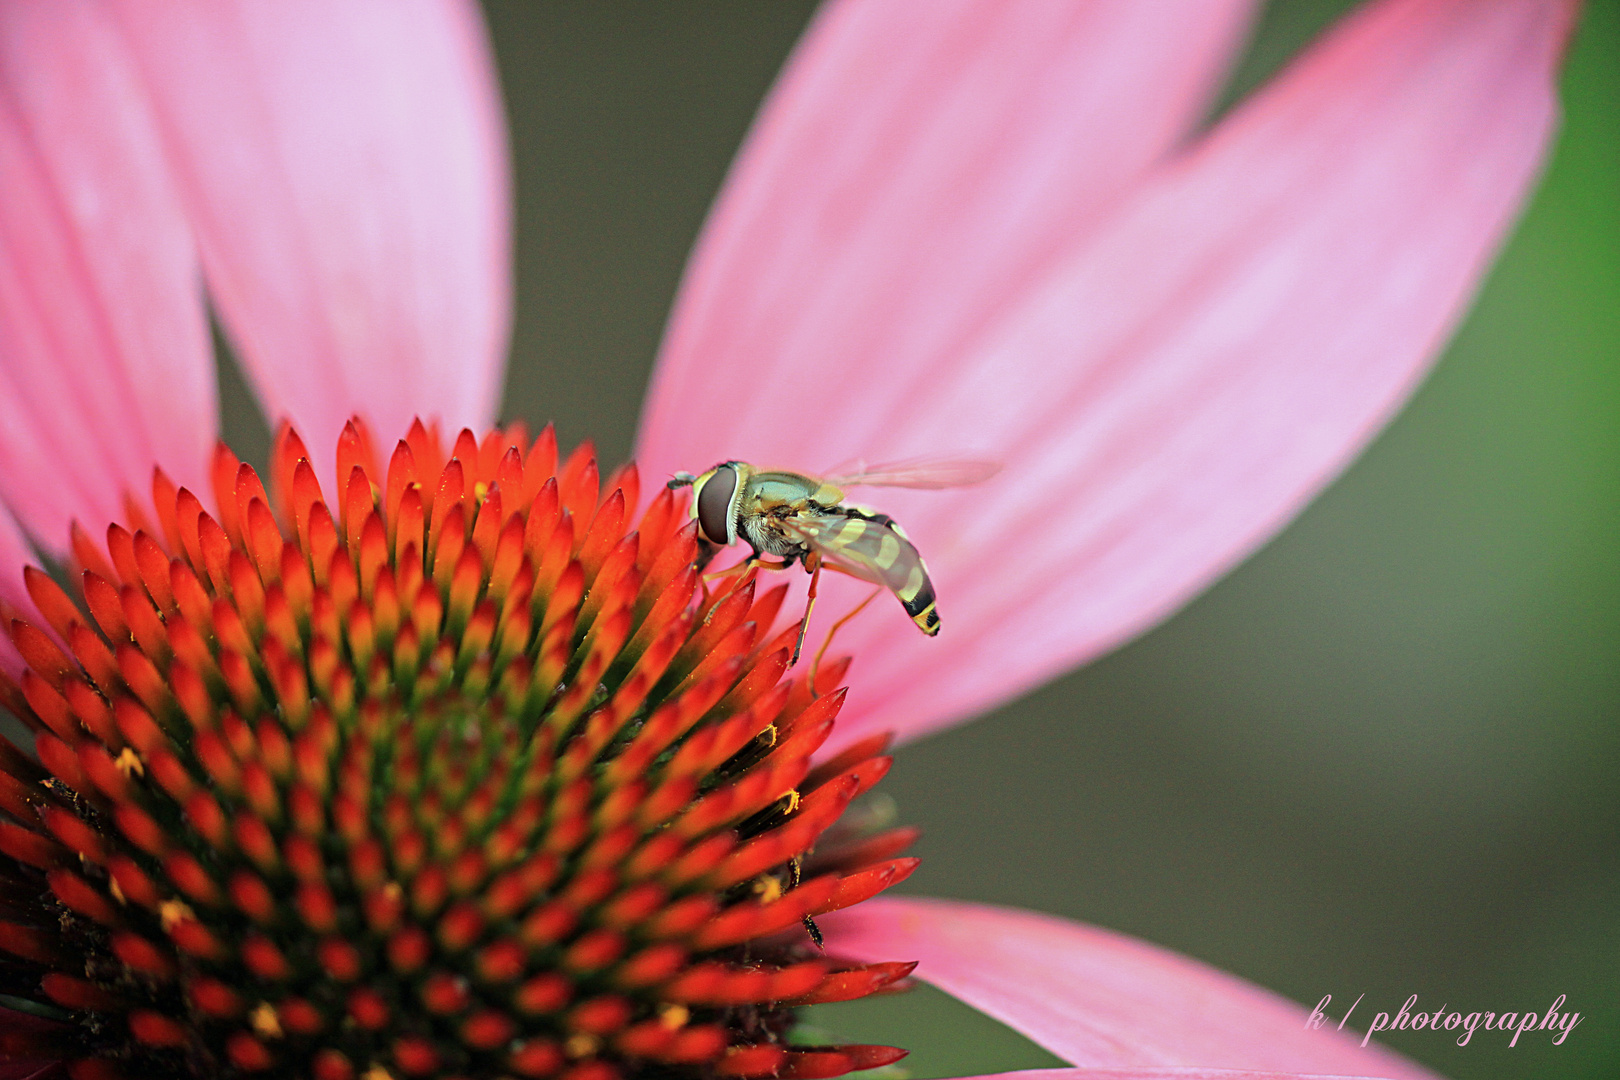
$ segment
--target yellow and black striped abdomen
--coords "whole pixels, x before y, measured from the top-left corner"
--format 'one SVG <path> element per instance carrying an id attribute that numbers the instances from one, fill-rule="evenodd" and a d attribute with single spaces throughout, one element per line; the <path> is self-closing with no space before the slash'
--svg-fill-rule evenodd
<path id="1" fill-rule="evenodd" d="M 856 507 L 842 506 L 835 512 L 845 520 L 826 522 L 827 527 L 816 531 L 815 546 L 829 562 L 857 576 L 884 586 L 899 599 L 907 613 L 924 633 L 932 636 L 938 633 L 940 624 L 933 585 L 919 552 L 892 518 Z"/>

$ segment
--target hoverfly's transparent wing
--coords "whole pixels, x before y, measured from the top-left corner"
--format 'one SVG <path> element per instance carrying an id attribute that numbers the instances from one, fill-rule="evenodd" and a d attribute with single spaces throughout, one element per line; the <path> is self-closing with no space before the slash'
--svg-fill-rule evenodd
<path id="1" fill-rule="evenodd" d="M 821 556 L 824 562 L 855 577 L 877 584 L 888 585 L 876 560 L 882 552 L 882 534 L 888 530 L 878 522 L 849 517 L 838 513 L 817 513 L 802 511 L 784 522 L 784 527 Z"/>
<path id="2" fill-rule="evenodd" d="M 972 486 L 988 480 L 1002 470 L 999 463 L 984 460 L 938 457 L 920 457 L 870 465 L 862 461 L 849 462 L 824 478 L 825 482 L 840 488 L 859 486 L 942 489 Z"/>
<path id="3" fill-rule="evenodd" d="M 913 621 L 929 635 L 937 634 L 939 622 L 935 607 L 934 589 L 920 555 L 902 531 L 886 516 L 863 517 L 836 513 L 801 513 L 785 522 L 827 565 L 855 577 L 883 586 L 895 595 Z"/>

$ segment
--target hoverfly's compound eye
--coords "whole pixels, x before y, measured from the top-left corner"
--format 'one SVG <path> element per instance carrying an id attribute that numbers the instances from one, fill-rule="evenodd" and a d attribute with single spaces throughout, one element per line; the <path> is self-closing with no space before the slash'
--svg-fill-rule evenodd
<path id="1" fill-rule="evenodd" d="M 697 497 L 697 514 L 701 530 L 709 541 L 722 546 L 729 545 L 733 539 L 731 528 L 731 506 L 738 482 L 737 471 L 731 465 L 721 465 L 714 470 L 705 481 L 701 482 Z"/>

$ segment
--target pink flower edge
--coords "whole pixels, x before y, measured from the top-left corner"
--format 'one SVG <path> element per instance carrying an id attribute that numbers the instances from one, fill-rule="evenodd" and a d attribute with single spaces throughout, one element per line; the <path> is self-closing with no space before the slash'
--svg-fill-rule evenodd
<path id="1" fill-rule="evenodd" d="M 829 954 L 860 960 L 918 960 L 916 976 L 1013 1028 L 1056 1055 L 1078 1066 L 1208 1068 L 1385 1077 L 1389 1080 L 1433 1080 L 1433 1074 L 1373 1043 L 1361 1048 L 1358 1041 L 1331 1029 L 1309 1030 L 1306 1009 L 1239 978 L 1138 939 L 1049 915 L 990 905 L 909 897 L 880 897 L 821 920 Z"/>
<path id="2" fill-rule="evenodd" d="M 127 496 L 145 504 L 156 462 L 173 481 L 208 499 L 208 466 L 219 423 L 203 282 L 271 420 L 292 419 L 312 446 L 331 446 L 351 413 L 366 415 L 378 431 L 403 432 L 416 415 L 438 420 L 447 435 L 491 421 L 500 389 L 510 311 L 510 183 L 498 88 L 479 10 L 467 0 L 418 0 L 385 6 L 346 0 L 148 4 L 104 3 L 23 4 L 0 7 L 0 156 L 10 187 L 0 218 L 0 382 L 0 497 L 47 552 L 65 555 L 71 519 L 93 532 L 123 513 Z M 328 490 L 337 487 L 329 454 L 314 463 Z"/>
<path id="3" fill-rule="evenodd" d="M 0 5 L 0 171 L 7 179 L 0 205 L 0 447 L 0 496 L 34 537 L 56 555 L 66 551 L 69 520 L 103 523 L 122 514 L 124 492 L 146 495 L 156 461 L 180 484 L 196 484 L 206 476 L 206 461 L 217 431 L 214 374 L 194 246 L 135 66 L 113 21 L 100 5 L 64 3 Z"/>
<path id="4" fill-rule="evenodd" d="M 492 420 L 501 385 L 511 300 L 509 167 L 498 86 L 481 13 L 469 0 L 421 0 L 380 6 L 355 0 L 283 0 L 273 5 L 195 0 L 158 5 L 115 0 L 114 9 L 148 89 L 217 308 L 271 420 L 291 419 L 310 446 L 329 446 L 356 411 L 382 432 L 404 431 L 415 416 L 439 419 L 450 436 L 465 425 L 481 431 Z"/>
<path id="5" fill-rule="evenodd" d="M 961 1078 L 957 1080 L 1378 1080 L 1374 1077 L 1355 1077 L 1339 1075 L 1330 1078 L 1319 1074 L 1289 1072 L 1173 1067 L 1112 1067 L 1096 1068 L 1078 1067 L 1018 1071 Z"/>

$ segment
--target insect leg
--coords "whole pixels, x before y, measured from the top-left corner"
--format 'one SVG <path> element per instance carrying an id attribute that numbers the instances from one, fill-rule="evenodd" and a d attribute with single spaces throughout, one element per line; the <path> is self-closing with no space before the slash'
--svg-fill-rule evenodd
<path id="1" fill-rule="evenodd" d="M 753 559 L 745 560 L 723 570 L 702 575 L 704 583 L 717 582 L 742 573 L 754 566 Z"/>
<path id="2" fill-rule="evenodd" d="M 835 622 L 828 632 L 826 638 L 812 661 L 808 685 L 813 698 L 819 696 L 816 686 L 816 682 L 819 666 L 833 639 L 840 628 L 851 620 L 875 599 L 886 590 L 880 585 L 874 590 L 854 608 Z"/>
<path id="3" fill-rule="evenodd" d="M 819 552 L 811 552 L 804 557 L 804 565 L 811 574 L 811 580 L 807 596 L 806 606 L 789 666 L 794 666 L 798 661 L 808 627 L 810 616 L 816 600 L 822 561 Z"/>
<path id="4" fill-rule="evenodd" d="M 784 569 L 792 563 L 776 563 L 768 562 L 757 553 L 723 570 L 705 575 L 703 579 L 705 583 L 722 580 L 735 575 L 744 574 L 755 569 L 778 570 Z"/>
<path id="5" fill-rule="evenodd" d="M 753 559 L 747 559 L 722 571 L 706 574 L 701 573 L 704 564 L 701 562 L 697 565 L 700 572 L 699 582 L 702 592 L 699 605 L 699 610 L 705 612 L 709 609 L 712 594 L 711 583 L 720 582 L 740 574 L 744 574 L 753 567 Z"/>

